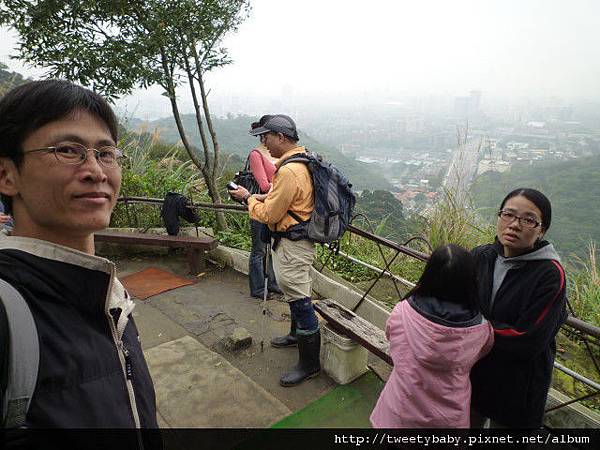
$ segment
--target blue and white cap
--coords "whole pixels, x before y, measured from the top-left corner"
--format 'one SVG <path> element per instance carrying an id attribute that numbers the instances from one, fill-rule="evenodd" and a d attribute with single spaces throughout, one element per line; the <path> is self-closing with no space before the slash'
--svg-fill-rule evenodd
<path id="1" fill-rule="evenodd" d="M 298 136 L 296 126 L 293 120 L 289 116 L 280 114 L 272 116 L 265 122 L 263 126 L 250 130 L 250 135 L 257 136 L 270 132 L 281 133 L 293 139 L 298 140 Z"/>

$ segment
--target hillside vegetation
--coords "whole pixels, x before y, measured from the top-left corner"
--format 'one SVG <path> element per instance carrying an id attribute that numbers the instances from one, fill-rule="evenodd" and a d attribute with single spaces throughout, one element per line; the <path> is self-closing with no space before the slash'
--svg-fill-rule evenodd
<path id="1" fill-rule="evenodd" d="M 301 131 L 299 144 L 305 146 L 310 150 L 320 154 L 341 169 L 350 180 L 356 190 L 389 190 L 393 188 L 377 169 L 353 159 L 330 147 L 325 146 Z M 226 119 L 213 118 L 214 123 L 219 142 L 224 153 L 240 155 L 245 156 L 258 142 L 257 138 L 249 135 L 248 131 L 251 123 L 257 120 L 257 117 L 241 116 L 230 116 Z M 130 120 L 127 126 L 134 131 L 154 133 L 158 134 L 163 141 L 170 143 L 179 143 L 180 138 L 172 118 L 165 118 L 154 121 L 148 122 L 135 119 Z M 194 126 L 196 118 L 192 115 L 182 115 L 182 121 L 185 128 L 189 131 L 192 142 L 199 142 L 200 138 Z"/>
<path id="2" fill-rule="evenodd" d="M 6 92 L 12 88 L 27 81 L 20 73 L 14 72 L 9 71 L 7 66 L 0 62 L 0 98 Z"/>
<path id="3" fill-rule="evenodd" d="M 504 173 L 488 172 L 479 177 L 473 185 L 472 192 L 475 205 L 482 208 L 482 214 L 490 218 L 494 216 L 503 197 L 515 187 L 530 187 L 538 189 L 547 195 L 552 203 L 553 211 L 552 224 L 547 236 L 556 246 L 559 252 L 564 256 L 575 254 L 585 257 L 590 240 L 600 243 L 600 156 L 596 156 L 567 162 L 557 162 L 541 164 L 534 166 L 516 166 L 509 172 Z"/>

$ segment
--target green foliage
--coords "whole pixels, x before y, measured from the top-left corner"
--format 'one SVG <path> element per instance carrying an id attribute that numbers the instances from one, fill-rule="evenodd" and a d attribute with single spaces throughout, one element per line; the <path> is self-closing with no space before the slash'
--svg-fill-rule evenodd
<path id="1" fill-rule="evenodd" d="M 378 235 L 392 240 L 401 243 L 405 241 L 412 236 L 419 233 L 419 224 L 413 219 L 405 218 L 402 203 L 397 199 L 389 191 L 379 190 L 369 191 L 365 189 L 357 198 L 355 213 L 366 217 L 368 221 L 361 221 L 362 217 L 358 217 L 355 224 L 358 224 L 371 232 L 369 225 L 374 227 L 373 231 Z"/>
<path id="2" fill-rule="evenodd" d="M 334 255 L 327 247 L 317 246 L 317 268 L 320 269 L 325 263 L 327 268 L 347 281 L 353 284 L 358 288 L 365 290 L 370 287 L 374 279 L 378 276 L 378 272 L 350 260 L 342 255 Z M 369 240 L 346 232 L 341 241 L 340 246 L 340 251 L 372 266 L 383 269 L 387 263 L 393 259 L 396 252 L 385 247 L 380 247 L 375 243 Z M 399 277 L 412 282 L 418 280 L 424 268 L 424 263 L 404 255 L 398 255 L 388 270 Z M 389 278 L 383 277 L 375 286 L 371 295 L 393 307 L 400 299 L 396 290 Z M 407 287 L 398 282 L 401 294 L 403 295 L 408 291 Z"/>
<path id="3" fill-rule="evenodd" d="M 496 230 L 490 225 L 483 223 L 474 207 L 468 194 L 459 194 L 445 189 L 441 200 L 436 203 L 432 210 L 428 211 L 424 218 L 423 234 L 434 249 L 439 246 L 451 243 L 470 249 L 485 243 L 493 242 Z"/>
<path id="4" fill-rule="evenodd" d="M 556 358 L 558 362 L 566 366 L 572 370 L 592 380 L 597 379 L 597 371 L 593 363 L 590 359 L 590 355 L 584 343 L 579 336 L 563 328 L 557 336 L 557 351 Z M 594 390 L 586 385 L 577 381 L 572 377 L 558 370 L 554 370 L 552 383 L 554 388 L 566 395 L 572 398 L 577 398 L 592 393 Z M 600 398 L 597 396 L 582 402 L 585 406 L 600 412 Z M 600 357 L 600 348 L 596 345 L 589 345 L 597 361 Z"/>
<path id="5" fill-rule="evenodd" d="M 247 214 L 232 213 L 228 221 L 229 226 L 227 230 L 218 232 L 216 236 L 221 243 L 227 246 L 243 250 L 250 251 L 252 243 L 250 232 L 249 218 Z"/>
<path id="6" fill-rule="evenodd" d="M 148 160 L 144 172 L 137 172 L 128 167 L 124 167 L 123 172 L 121 190 L 121 196 L 135 196 L 155 198 L 164 198 L 167 192 L 175 192 L 189 195 L 190 188 L 196 176 L 191 169 L 191 164 L 181 165 L 177 171 L 173 171 L 165 161 Z M 118 204 L 111 220 L 111 227 L 159 227 L 163 226 L 159 210 L 156 206 L 135 204 L 130 205 Z"/>
<path id="7" fill-rule="evenodd" d="M 149 141 L 130 133 L 124 136 L 120 144 L 128 158 L 122 171 L 121 196 L 136 197 L 163 198 L 169 192 L 176 192 L 190 197 L 202 184 L 197 170 L 190 160 L 182 162 L 177 157 L 179 149 L 173 146 L 162 158 L 157 159 L 152 156 L 156 151 L 155 147 L 163 148 L 164 144 L 159 141 Z M 132 205 L 118 204 L 111 220 L 111 226 L 118 227 L 158 227 L 163 226 L 159 208 L 152 205 L 130 204 Z"/>
<path id="8" fill-rule="evenodd" d="M 565 162 L 550 162 L 533 166 L 516 166 L 509 172 L 504 173 L 486 172 L 476 180 L 472 191 L 475 204 L 482 208 L 487 219 L 492 218 L 505 195 L 512 190 L 519 187 L 529 187 L 537 189 L 544 193 L 552 203 L 552 225 L 547 235 L 562 255 L 576 254 L 581 257 L 585 256 L 587 243 L 591 240 L 600 243 L 600 228 L 598 222 L 600 207 L 600 156 Z"/>
<path id="9" fill-rule="evenodd" d="M 19 35 L 18 49 L 20 58 L 28 63 L 48 69 L 50 77 L 62 77 L 90 86 L 107 97 L 129 94 L 134 88 L 160 84 L 168 93 L 173 83 L 180 84 L 180 77 L 177 72 L 196 54 L 202 59 L 201 69 L 205 71 L 229 63 L 226 50 L 218 46 L 226 32 L 235 31 L 248 12 L 248 4 L 242 0 L 186 0 L 177 2 L 157 0 L 87 0 L 75 2 L 4 0 L 0 5 L 0 24 L 11 26 Z"/>
<path id="10" fill-rule="evenodd" d="M 569 297 L 570 303 L 574 310 L 577 317 L 600 328 L 600 267 L 597 260 L 597 252 L 595 243 L 591 242 L 588 246 L 587 259 L 576 257 L 569 265 L 568 269 Z"/>

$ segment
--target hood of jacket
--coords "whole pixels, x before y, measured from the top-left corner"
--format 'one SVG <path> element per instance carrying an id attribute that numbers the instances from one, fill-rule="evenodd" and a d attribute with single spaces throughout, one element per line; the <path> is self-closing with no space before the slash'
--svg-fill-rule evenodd
<path id="1" fill-rule="evenodd" d="M 483 318 L 482 314 L 478 311 L 471 310 L 463 305 L 445 300 L 442 300 L 434 297 L 413 295 L 406 299 L 413 308 L 426 318 L 433 322 L 450 327 L 467 327 L 477 325 L 481 323 Z"/>
<path id="2" fill-rule="evenodd" d="M 496 295 L 508 271 L 512 269 L 517 269 L 529 261 L 552 260 L 560 261 L 560 257 L 554 248 L 553 245 L 546 241 L 541 241 L 537 243 L 531 251 L 514 257 L 504 257 L 502 246 L 497 239 L 493 247 L 497 253 L 494 269 L 492 293 L 490 305 L 490 310 L 493 306 Z"/>
<path id="3" fill-rule="evenodd" d="M 409 349 L 403 351 L 410 351 L 415 360 L 420 364 L 434 370 L 448 370 L 448 368 L 463 368 L 467 370 L 480 358 L 482 351 L 482 343 L 489 341 L 485 351 L 489 349 L 492 337 L 491 326 L 484 318 L 476 325 L 464 327 L 449 327 L 429 320 L 414 309 L 408 301 L 401 301 L 395 308 L 388 322 L 388 327 L 391 335 L 396 330 L 401 330 L 405 334 Z"/>

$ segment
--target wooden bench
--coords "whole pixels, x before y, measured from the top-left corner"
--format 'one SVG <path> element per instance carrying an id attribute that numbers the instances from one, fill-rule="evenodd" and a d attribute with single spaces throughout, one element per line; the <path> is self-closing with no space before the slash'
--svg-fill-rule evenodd
<path id="1" fill-rule="evenodd" d="M 190 273 L 194 275 L 198 273 L 205 267 L 206 261 L 204 253 L 216 248 L 218 244 L 216 240 L 209 236 L 191 237 L 193 236 L 177 236 L 150 234 L 129 232 L 104 231 L 94 233 L 95 242 L 100 242 L 127 245 L 138 245 L 157 246 L 171 248 L 183 248 L 186 252 Z"/>
<path id="2" fill-rule="evenodd" d="M 329 326 L 336 331 L 341 333 L 350 338 L 389 364 L 393 364 L 392 359 L 389 353 L 389 344 L 385 335 L 385 332 L 353 312 L 330 299 L 324 299 L 315 303 L 315 308 L 320 315 L 327 321 Z"/>
<path id="3" fill-rule="evenodd" d="M 390 355 L 390 348 L 386 337 L 385 332 L 353 312 L 332 300 L 328 299 L 317 301 L 314 305 L 316 310 L 327 322 L 329 327 L 342 334 L 352 339 L 376 356 L 381 359 L 381 362 L 371 362 L 368 367 L 373 370 L 380 379 L 387 381 L 392 369 L 393 361 Z"/>

